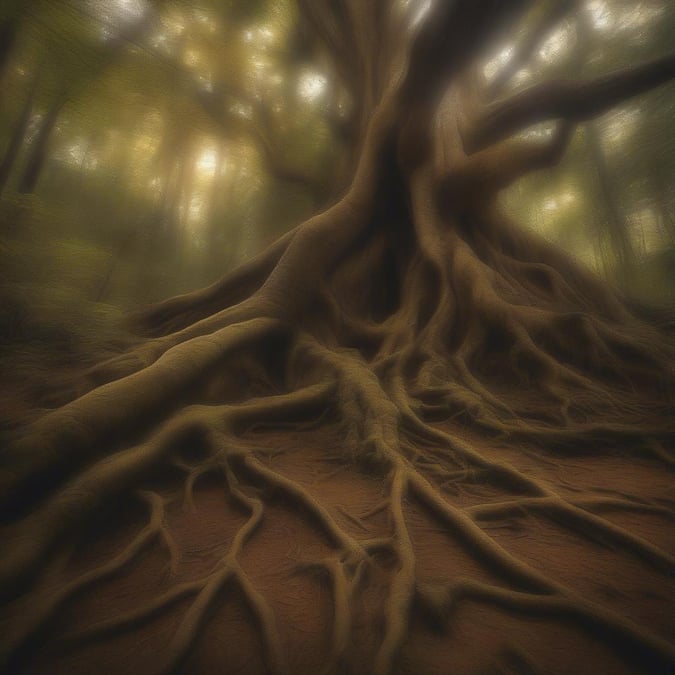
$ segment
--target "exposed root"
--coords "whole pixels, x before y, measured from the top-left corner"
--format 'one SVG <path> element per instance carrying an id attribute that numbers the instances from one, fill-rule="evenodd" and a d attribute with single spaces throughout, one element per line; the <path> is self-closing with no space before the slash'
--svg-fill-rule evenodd
<path id="1" fill-rule="evenodd" d="M 429 434 L 445 441 L 453 450 L 461 452 L 467 460 L 490 471 L 482 477 L 490 480 L 505 481 L 512 487 L 521 486 L 532 496 L 495 504 L 481 505 L 468 512 L 477 519 L 490 519 L 498 514 L 503 517 L 521 514 L 530 510 L 549 517 L 587 536 L 597 537 L 632 552 L 667 573 L 675 566 L 675 559 L 659 548 L 600 517 L 595 515 L 582 507 L 562 498 L 549 488 L 530 478 L 503 462 L 489 462 L 468 447 L 440 431 L 428 428 Z M 634 505 L 624 501 L 624 508 L 629 508 Z M 618 500 L 614 500 L 615 507 Z"/>
<path id="2" fill-rule="evenodd" d="M 3 506 L 16 512 L 26 494 L 41 496 L 40 491 L 53 487 L 56 481 L 62 481 L 67 474 L 105 453 L 108 445 L 116 438 L 142 429 L 173 408 L 175 399 L 184 390 L 193 386 L 220 362 L 237 351 L 280 330 L 279 322 L 268 319 L 256 319 L 250 322 L 226 327 L 213 334 L 179 344 L 139 372 L 102 386 L 40 419 L 11 447 L 4 452 L 1 479 Z"/>
<path id="3" fill-rule="evenodd" d="M 353 637 L 353 628 L 352 611 L 354 596 L 359 587 L 364 575 L 363 570 L 368 561 L 362 560 L 355 565 L 343 559 L 333 557 L 323 561 L 298 564 L 297 568 L 299 572 L 317 572 L 328 575 L 330 582 L 333 605 L 333 620 L 329 644 L 330 650 L 321 672 L 328 674 L 338 671 L 347 667 L 347 652 Z M 365 544 L 364 549 L 370 548 Z"/>
<path id="4" fill-rule="evenodd" d="M 147 547 L 158 537 L 162 539 L 170 556 L 171 567 L 175 570 L 177 552 L 171 536 L 167 530 L 164 518 L 164 502 L 157 494 L 142 494 L 143 498 L 149 501 L 151 508 L 150 521 L 122 551 L 105 564 L 86 573 L 56 588 L 37 589 L 30 597 L 25 614 L 16 617 L 12 623 L 9 632 L 5 634 L 0 652 L 0 671 L 12 667 L 12 662 L 22 657 L 30 639 L 44 629 L 64 605 L 93 586 L 102 582 L 119 573 L 136 558 L 143 549 Z"/>
<path id="5" fill-rule="evenodd" d="M 154 338 L 85 374 L 82 397 L 36 421 L 2 456 L 1 503 L 7 552 L 0 561 L 0 586 L 8 627 L 0 669 L 29 668 L 32 650 L 60 645 L 64 655 L 149 626 L 185 602 L 157 672 L 184 673 L 228 588 L 236 585 L 249 611 L 246 619 L 260 636 L 265 672 L 291 673 L 295 646 L 286 643 L 276 598 L 267 593 L 249 556 L 269 516 L 295 517 L 324 550 L 317 555 L 278 544 L 284 533 L 266 533 L 296 570 L 328 581 L 331 610 L 325 624 L 328 655 L 311 672 L 392 674 L 413 638 L 416 609 L 439 622 L 455 620 L 450 610 L 464 600 L 487 604 L 509 615 L 537 616 L 574 625 L 624 656 L 665 670 L 675 655 L 656 625 L 648 628 L 623 615 L 620 607 L 595 603 L 558 580 L 556 574 L 506 546 L 484 522 L 511 524 L 524 515 L 535 515 L 589 547 L 607 545 L 661 585 L 675 566 L 668 544 L 618 523 L 634 518 L 673 519 L 673 505 L 642 487 L 605 492 L 604 475 L 577 486 L 567 472 L 571 451 L 582 461 L 598 457 L 611 440 L 617 462 L 638 457 L 672 465 L 673 346 L 669 338 L 633 316 L 615 294 L 543 242 L 516 234 L 497 212 L 493 195 L 470 190 L 499 183 L 498 167 L 479 175 L 490 155 L 419 159 L 425 138 L 409 135 L 420 110 L 398 123 L 398 79 L 372 115 L 353 184 L 340 202 L 305 223 L 245 267 L 206 290 L 164 302 L 135 317 Z M 159 546 L 172 571 L 154 597 L 146 588 L 135 606 L 116 606 L 104 621 L 58 627 L 59 617 L 78 612 L 78 600 L 142 569 L 141 551 Z M 131 494 L 140 494 L 151 506 L 150 518 L 111 559 L 65 575 L 86 545 L 75 536 Z M 216 480 L 239 517 L 229 541 L 205 545 L 198 574 L 183 563 L 191 549 L 181 544 L 166 506 L 181 503 L 190 526 L 219 508 L 202 502 Z M 431 580 L 416 540 L 433 527 L 491 582 L 460 578 L 452 565 L 437 564 L 439 580 Z M 452 175 L 467 180 L 467 192 L 438 196 L 438 186 L 448 185 L 448 158 L 461 164 Z M 306 433 L 333 440 L 317 460 L 303 444 Z M 340 481 L 345 473 L 371 498 L 358 503 Z M 344 486 L 344 495 L 324 492 L 333 483 Z M 326 464 L 307 471 L 308 461 Z"/>
<path id="6" fill-rule="evenodd" d="M 568 596 L 556 594 L 546 595 L 534 595 L 480 583 L 473 580 L 459 578 L 448 589 L 420 589 L 426 603 L 432 605 L 436 611 L 445 614 L 456 609 L 457 605 L 465 600 L 490 604 L 518 614 L 540 616 L 572 621 L 590 631 L 613 648 L 625 653 L 634 661 L 646 665 L 655 672 L 666 672 L 675 659 L 675 648 L 667 642 L 645 631 L 639 626 L 575 595 Z"/>
<path id="7" fill-rule="evenodd" d="M 429 614 L 448 617 L 448 608 L 463 599 L 493 604 L 508 612 L 547 616 L 554 620 L 573 621 L 606 642 L 621 637 L 622 652 L 641 653 L 661 665 L 673 654 L 666 642 L 611 611 L 579 598 L 573 591 L 500 546 L 478 523 L 533 513 L 544 516 L 593 542 L 599 540 L 633 554 L 667 575 L 675 563 L 662 549 L 600 516 L 602 512 L 620 511 L 674 517 L 669 507 L 614 496 L 565 498 L 546 483 L 501 460 L 491 459 L 470 444 L 421 420 L 405 380 L 405 352 L 400 354 L 399 368 L 385 368 L 379 377 L 355 351 L 330 349 L 307 335 L 296 336 L 292 363 L 309 373 L 331 372 L 324 384 L 312 384 L 289 393 L 257 398 L 239 405 L 192 405 L 170 420 L 144 442 L 93 465 L 31 516 L 33 535 L 4 562 L 5 587 L 26 584 L 42 570 L 42 562 L 64 534 L 103 504 L 143 481 L 153 468 L 170 462 L 185 474 L 182 489 L 184 505 L 195 510 L 200 475 L 221 473 L 230 499 L 249 514 L 224 553 L 207 576 L 174 584 L 145 604 L 60 638 L 60 644 L 69 650 L 147 625 L 181 601 L 192 599 L 168 647 L 158 673 L 178 672 L 196 648 L 201 631 L 229 583 L 239 586 L 262 641 L 265 662 L 270 672 L 288 673 L 288 656 L 271 605 L 240 561 L 242 552 L 259 527 L 275 493 L 321 531 L 336 553 L 322 560 L 298 562 L 299 571 L 318 571 L 329 579 L 333 611 L 326 674 L 351 668 L 350 650 L 358 637 L 354 632 L 354 594 L 367 580 L 366 570 L 377 563 L 379 554 L 394 562 L 382 607 L 382 630 L 371 671 L 384 675 L 391 673 L 410 632 L 410 619 L 415 601 Z M 387 497 L 359 514 L 340 509 L 348 522 L 358 527 L 358 537 L 345 530 L 319 498 L 305 486 L 271 467 L 263 458 L 270 453 L 250 440 L 267 428 L 323 416 L 332 406 L 349 425 L 351 436 L 341 462 L 353 462 L 388 481 Z M 150 493 L 151 521 L 115 559 L 52 591 L 35 587 L 32 606 L 15 625 L 5 655 L 5 663 L 21 663 L 27 647 L 73 599 L 126 570 L 143 548 L 161 540 L 175 569 L 182 553 L 164 524 L 163 499 Z M 459 540 L 486 571 L 513 587 L 502 588 L 455 578 L 444 591 L 430 591 L 418 577 L 416 556 L 407 515 L 409 496 L 424 506 L 429 516 Z M 441 484 L 460 492 L 476 482 L 515 492 L 512 498 L 462 508 L 441 493 Z M 370 519 L 387 512 L 392 527 L 391 534 L 371 536 Z M 444 400 L 453 387 L 437 387 L 415 392 L 427 401 Z M 250 496 L 260 484 L 266 489 L 258 495 Z M 501 414 L 512 412 L 504 405 Z"/>
<path id="8" fill-rule="evenodd" d="M 492 520 L 504 518 L 525 516 L 530 512 L 537 512 L 540 508 L 545 511 L 556 502 L 548 497 L 533 497 L 479 505 L 467 509 L 471 516 L 478 520 Z M 593 513 L 610 512 L 623 512 L 644 513 L 664 516 L 670 519 L 675 519 L 675 510 L 662 506 L 637 502 L 628 499 L 596 497 L 576 500 L 569 503 L 573 506 Z"/>
<path id="9" fill-rule="evenodd" d="M 219 312 L 243 300 L 253 293 L 261 286 L 292 240 L 295 233 L 294 229 L 279 239 L 270 247 L 230 274 L 210 286 L 199 291 L 178 296 L 146 308 L 130 317 L 131 325 L 152 336 L 164 335 L 175 332 L 187 326 Z"/>
<path id="10" fill-rule="evenodd" d="M 415 579 L 415 558 L 403 511 L 403 501 L 407 484 L 407 477 L 403 468 L 397 468 L 394 475 L 391 494 L 392 516 L 394 523 L 394 537 L 399 566 L 392 582 L 385 612 L 385 634 L 380 647 L 375 657 L 374 672 L 378 675 L 384 675 L 392 671 L 394 660 L 402 645 L 407 633 L 409 616 L 414 597 Z"/>

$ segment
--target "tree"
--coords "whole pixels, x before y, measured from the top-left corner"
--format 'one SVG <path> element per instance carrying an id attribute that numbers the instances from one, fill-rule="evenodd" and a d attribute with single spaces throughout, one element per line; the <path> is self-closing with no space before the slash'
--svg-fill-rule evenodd
<path id="1" fill-rule="evenodd" d="M 535 462 L 557 462 L 549 454 L 593 456 L 609 446 L 672 467 L 673 345 L 668 335 L 629 307 L 616 292 L 545 241 L 509 222 L 500 211 L 498 193 L 521 176 L 559 161 L 576 124 L 596 117 L 626 99 L 662 84 L 675 76 L 675 57 L 670 55 L 585 80 L 550 80 L 489 100 L 481 68 L 488 47 L 528 18 L 527 10 L 542 3 L 467 1 L 430 3 L 299 2 L 317 53 L 331 59 L 351 102 L 355 163 L 347 190 L 330 207 L 293 229 L 262 253 L 208 288 L 167 300 L 135 314 L 134 324 L 147 335 L 134 349 L 86 372 L 77 398 L 22 430 L 3 454 L 2 501 L 7 546 L 0 564 L 0 588 L 10 616 L 3 646 L 4 668 L 23 668 L 43 642 L 75 649 L 166 621 L 172 623 L 168 645 L 162 644 L 157 672 L 195 672 L 194 649 L 225 586 L 250 610 L 239 622 L 257 628 L 263 647 L 262 661 L 245 664 L 246 672 L 395 672 L 410 666 L 398 660 L 419 615 L 442 629 L 457 607 L 475 603 L 510 613 L 568 621 L 648 672 L 667 672 L 675 651 L 661 632 L 568 585 L 505 546 L 484 523 L 531 513 L 560 524 L 567 531 L 604 541 L 665 577 L 674 567 L 668 551 L 604 515 L 608 512 L 672 515 L 666 505 L 564 484 L 529 473 L 514 458 L 536 448 Z M 275 615 L 274 590 L 266 587 L 246 552 L 269 541 L 269 556 L 281 555 L 264 520 L 283 511 L 300 542 L 293 562 L 300 589 L 320 587 L 331 610 L 319 617 L 328 637 L 327 658 L 310 650 L 303 667 L 291 647 L 302 643 Z M 215 479 L 224 487 L 232 515 L 215 541 L 181 546 L 174 505 L 179 496 L 189 508 Z M 306 463 L 331 461 L 369 485 L 370 504 L 351 499 L 344 513 L 290 469 L 294 447 Z M 420 512 L 463 546 L 477 572 L 425 571 L 416 520 Z M 111 579 L 136 574 L 138 599 L 107 595 L 107 617 L 89 608 Z M 138 579 L 155 565 L 140 558 L 143 551 L 169 556 L 173 573 L 151 594 Z M 555 119 L 556 130 L 544 141 L 516 136 L 530 124 Z M 211 653 L 200 667 L 222 673 L 227 655 Z M 477 485 L 493 491 L 486 501 L 464 499 Z M 65 610 L 74 607 L 89 619 L 72 628 Z M 195 555 L 190 574 L 180 567 L 181 556 Z M 511 649 L 509 659 L 529 668 L 523 655 Z M 498 438 L 512 454 L 490 451 Z M 537 15 L 534 26 L 551 24 Z M 501 91 L 508 77 L 497 75 Z"/>

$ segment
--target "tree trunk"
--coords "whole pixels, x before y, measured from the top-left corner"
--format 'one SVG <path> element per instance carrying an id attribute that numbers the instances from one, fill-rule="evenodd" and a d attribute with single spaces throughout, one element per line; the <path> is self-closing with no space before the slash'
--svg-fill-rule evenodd
<path id="1" fill-rule="evenodd" d="M 628 223 L 618 203 L 602 146 L 600 135 L 596 126 L 593 122 L 588 122 L 584 129 L 589 153 L 596 171 L 601 194 L 605 205 L 606 217 L 606 225 L 613 254 L 616 264 L 615 274 L 623 284 L 629 283 L 636 264 L 636 258 L 634 248 L 631 242 Z"/>
<path id="2" fill-rule="evenodd" d="M 2 193 L 12 172 L 22 147 L 33 109 L 33 103 L 39 77 L 39 74 L 35 74 L 30 89 L 12 133 L 9 143 L 5 151 L 0 167 L 0 194 Z"/>
<path id="3" fill-rule="evenodd" d="M 624 288 L 630 283 L 636 262 L 635 252 L 630 238 L 629 225 L 619 205 L 602 145 L 601 133 L 594 122 L 590 121 L 584 126 L 584 131 L 588 152 L 596 174 L 605 212 L 605 229 L 609 236 L 610 249 L 614 264 L 609 264 L 603 255 L 603 263 L 607 276 L 614 276 Z M 577 14 L 576 26 L 577 32 L 577 50 L 575 64 L 581 71 L 587 58 L 594 36 L 591 19 L 587 8 L 583 7 Z M 601 218 L 595 217 L 596 224 L 600 224 Z"/>
<path id="4" fill-rule="evenodd" d="M 651 163 L 649 174 L 649 182 L 654 201 L 659 211 L 659 217 L 662 227 L 663 233 L 669 241 L 671 245 L 675 245 L 675 209 L 671 195 L 672 188 L 663 172 L 663 168 L 655 163 Z"/>
<path id="5" fill-rule="evenodd" d="M 9 17 L 0 22 L 0 90 L 4 89 L 4 79 L 13 49 L 15 44 L 18 31 L 19 19 L 17 15 L 12 13 Z"/>
<path id="6" fill-rule="evenodd" d="M 154 336 L 82 375 L 80 397 L 34 421 L 3 453 L 2 509 L 9 543 L 0 564 L 0 590 L 14 616 L 1 653 L 7 669 L 52 673 L 110 663 L 110 671 L 296 673 L 482 672 L 509 667 L 521 671 L 667 672 L 675 657 L 666 622 L 655 619 L 644 602 L 627 611 L 642 574 L 661 589 L 675 563 L 656 525 L 649 534 L 630 524 L 642 516 L 673 518 L 661 472 L 673 463 L 673 346 L 671 338 L 635 316 L 612 290 L 553 246 L 509 222 L 499 210 L 498 192 L 524 174 L 559 161 L 576 120 L 592 118 L 620 96 L 633 95 L 647 66 L 591 82 L 551 84 L 534 92 L 483 105 L 475 89 L 476 60 L 487 39 L 516 22 L 528 2 L 432 2 L 420 26 L 387 35 L 367 2 L 316 3 L 317 20 L 337 58 L 345 49 L 338 30 L 365 59 L 370 37 L 379 48 L 350 79 L 369 90 L 355 173 L 344 196 L 211 287 L 168 300 L 135 315 L 136 326 Z M 559 118 L 558 131 L 544 144 L 505 138 L 534 119 Z M 406 53 L 382 60 L 381 53 L 398 40 L 412 40 Z M 618 469 L 632 453 L 640 480 Z M 470 638 L 441 634 L 457 621 Z M 584 577 L 587 564 L 602 581 L 600 591 Z M 143 662 L 142 639 L 153 645 L 153 663 Z M 561 103 L 570 94 L 585 99 L 578 110 Z M 560 634 L 575 648 L 550 650 Z M 513 535 L 536 521 L 525 542 Z M 629 581 L 606 572 L 614 562 Z"/>
<path id="7" fill-rule="evenodd" d="M 59 96 L 53 103 L 44 118 L 34 140 L 31 144 L 29 154 L 25 168 L 18 185 L 18 192 L 24 194 L 32 194 L 35 190 L 48 156 L 50 141 L 61 110 L 66 101 L 65 96 Z"/>

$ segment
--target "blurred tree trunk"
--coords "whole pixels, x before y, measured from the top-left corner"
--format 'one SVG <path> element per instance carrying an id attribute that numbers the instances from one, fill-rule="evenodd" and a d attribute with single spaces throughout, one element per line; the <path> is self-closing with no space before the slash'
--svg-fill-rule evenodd
<path id="1" fill-rule="evenodd" d="M 162 185 L 162 192 L 159 205 L 160 231 L 159 232 L 163 244 L 170 246 L 175 241 L 178 224 L 177 203 L 177 189 L 179 181 L 178 175 L 180 171 L 180 162 L 171 156 L 165 159 L 164 173 L 164 177 Z"/>
<path id="2" fill-rule="evenodd" d="M 67 99 L 62 94 L 54 102 L 42 121 L 36 137 L 30 147 L 28 160 L 18 186 L 18 192 L 24 194 L 32 194 L 36 188 L 47 158 L 51 139 L 60 112 Z"/>
<path id="3" fill-rule="evenodd" d="M 662 231 L 672 245 L 675 245 L 675 210 L 673 207 L 673 200 L 669 192 L 670 184 L 662 166 L 652 162 L 651 164 L 648 178 L 654 202 L 659 211 L 658 218 Z"/>
<path id="4" fill-rule="evenodd" d="M 205 206 L 205 218 L 204 243 L 206 247 L 205 256 L 210 271 L 216 273 L 223 268 L 223 244 L 224 238 L 223 231 L 222 208 L 224 204 L 229 202 L 228 189 L 224 190 L 224 175 L 225 159 L 223 150 L 220 146 L 216 151 L 214 171 Z"/>
<path id="5" fill-rule="evenodd" d="M 606 217 L 605 221 L 613 255 L 617 264 L 616 270 L 617 278 L 623 283 L 629 281 L 636 262 L 636 254 L 630 238 L 629 224 L 618 201 L 613 181 L 610 174 L 602 144 L 601 136 L 596 124 L 592 122 L 588 122 L 585 127 L 585 136 L 589 154 L 592 160 L 603 200 Z"/>
<path id="6" fill-rule="evenodd" d="M 178 177 L 179 181 L 177 198 L 178 202 L 179 221 L 178 234 L 184 234 L 190 219 L 190 212 L 192 201 L 195 181 L 196 161 L 194 150 L 190 143 L 182 151 L 180 159 L 180 169 Z"/>
<path id="7" fill-rule="evenodd" d="M 33 78 L 28 94 L 14 128 L 1 163 L 0 164 L 0 195 L 4 189 L 11 174 L 13 168 L 20 153 L 31 117 L 37 84 L 40 74 L 36 73 Z"/>
<path id="8" fill-rule="evenodd" d="M 33 193 L 37 186 L 48 155 L 50 140 L 61 110 L 68 99 L 78 97 L 82 90 L 87 88 L 93 79 L 98 78 L 119 59 L 128 45 L 139 41 L 152 25 L 156 18 L 156 12 L 147 10 L 138 21 L 109 41 L 105 46 L 94 68 L 85 79 L 77 81 L 74 85 L 68 82 L 62 92 L 57 96 L 42 122 L 37 135 L 32 145 L 27 163 L 22 176 L 19 182 L 18 191 L 25 194 Z M 14 24 L 10 18 L 6 31 L 10 37 L 15 36 L 17 20 L 14 16 Z M 3 36 L 0 31 L 0 77 L 2 73 L 2 61 L 3 53 L 2 42 Z M 8 60 L 10 53 L 8 47 L 3 57 Z"/>
<path id="9" fill-rule="evenodd" d="M 629 225 L 619 204 L 602 145 L 601 134 L 594 120 L 589 120 L 584 127 L 587 149 L 596 174 L 605 212 L 604 222 L 609 239 L 612 257 L 614 258 L 614 273 L 618 281 L 622 284 L 629 282 L 636 263 L 635 252 L 630 238 Z M 577 31 L 577 51 L 575 61 L 578 68 L 582 68 L 591 51 L 594 34 L 588 10 L 585 6 L 577 13 L 576 27 Z M 604 220 L 596 216 L 593 223 L 600 224 Z M 607 264 L 604 260 L 605 272 L 609 272 Z"/>
<path id="10" fill-rule="evenodd" d="M 241 166 L 229 170 L 226 176 L 223 170 L 225 164 L 223 152 L 218 152 L 208 209 L 208 229 L 207 238 L 209 250 L 208 255 L 210 267 L 215 271 L 224 269 L 229 269 L 238 259 L 240 244 L 245 228 L 241 222 L 232 227 L 232 218 L 226 218 L 225 213 L 231 213 L 235 206 L 237 188 Z"/>
<path id="11" fill-rule="evenodd" d="M 8 66 L 11 54 L 15 44 L 18 31 L 18 25 L 19 21 L 17 15 L 13 14 L 0 23 L 0 85 L 1 87 Z"/>

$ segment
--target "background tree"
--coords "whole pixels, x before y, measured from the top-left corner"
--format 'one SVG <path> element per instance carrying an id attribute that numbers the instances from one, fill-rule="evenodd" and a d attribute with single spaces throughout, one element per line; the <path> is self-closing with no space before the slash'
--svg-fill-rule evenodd
<path id="1" fill-rule="evenodd" d="M 60 164 L 100 162 L 129 184 L 126 190 L 101 188 L 103 200 L 126 195 L 124 210 L 145 225 L 146 242 L 170 242 L 156 247 L 170 273 L 190 257 L 183 242 L 218 241 L 197 225 L 199 211 L 221 219 L 214 181 L 226 186 L 238 214 L 278 212 L 277 235 L 295 215 L 326 206 L 208 287 L 165 300 L 133 314 L 133 326 L 146 337 L 100 363 L 59 380 L 61 403 L 8 434 L 0 477 L 4 549 L 0 572 L 5 627 L 1 666 L 7 671 L 56 672 L 106 667 L 112 672 L 224 672 L 429 672 L 442 667 L 468 673 L 498 665 L 518 669 L 668 672 L 675 658 L 671 621 L 657 596 L 674 565 L 665 523 L 674 516 L 663 468 L 673 466 L 673 338 L 654 312 L 636 306 L 544 237 L 517 226 L 502 208 L 502 193 L 527 174 L 559 165 L 578 126 L 675 77 L 675 56 L 658 51 L 641 61 L 565 79 L 566 61 L 522 74 L 563 21 L 572 26 L 583 8 L 596 28 L 607 5 L 546 2 L 345 2 L 133 4 L 138 22 L 152 13 L 154 24 L 87 84 L 99 88 L 86 140 L 62 139 Z M 90 34 L 99 25 L 105 43 L 114 15 L 94 1 L 85 15 L 80 5 L 38 6 L 30 16 L 40 26 L 47 12 L 62 12 L 67 28 L 83 23 L 91 50 L 102 47 Z M 433 637 L 478 605 L 501 636 L 472 632 L 459 654 L 450 637 Z M 5 204 L 23 219 L 36 218 L 38 194 L 28 204 L 15 196 Z M 533 518 L 551 538 L 513 536 L 522 518 Z M 669 10 L 655 1 L 637 9 L 637 25 L 650 10 L 656 26 Z M 134 257 L 125 222 L 113 262 Z M 122 90 L 129 115 L 114 116 L 105 103 Z M 76 102 L 58 114 L 63 124 L 79 129 Z M 577 648 L 558 653 L 547 646 L 549 631 Z M 148 281 L 153 246 L 137 248 Z M 580 558 L 592 566 L 594 585 L 572 566 Z M 609 578 L 599 543 L 613 548 Z M 152 664 L 137 646 L 142 638 L 153 644 Z M 109 294 L 114 267 L 107 267 L 103 280 Z M 534 628 L 523 625 L 522 616 L 539 619 Z"/>

